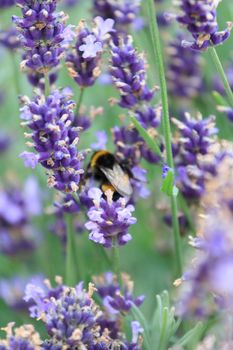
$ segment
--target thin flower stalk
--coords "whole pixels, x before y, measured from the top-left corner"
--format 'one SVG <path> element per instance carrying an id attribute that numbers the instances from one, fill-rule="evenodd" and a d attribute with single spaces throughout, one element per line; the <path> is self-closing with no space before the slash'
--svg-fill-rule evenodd
<path id="1" fill-rule="evenodd" d="M 162 107 L 163 107 L 162 124 L 165 142 L 166 153 L 167 157 L 167 163 L 170 168 L 174 170 L 174 164 L 172 152 L 171 131 L 169 112 L 168 98 L 166 81 L 164 67 L 163 59 L 162 50 L 160 42 L 159 30 L 157 22 L 155 19 L 156 17 L 156 13 L 155 6 L 153 0 L 147 0 L 148 11 L 150 27 L 151 35 L 153 46 L 154 53 L 157 63 L 159 75 L 161 91 Z M 177 200 L 174 194 L 171 197 L 172 218 L 173 226 L 173 230 L 175 245 L 175 249 L 177 269 L 177 275 L 181 275 L 182 271 L 182 255 L 180 234 L 178 218 Z"/>

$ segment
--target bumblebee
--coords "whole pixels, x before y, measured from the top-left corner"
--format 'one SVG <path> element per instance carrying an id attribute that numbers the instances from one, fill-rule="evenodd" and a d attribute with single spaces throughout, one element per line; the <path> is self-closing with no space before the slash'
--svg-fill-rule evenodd
<path id="1" fill-rule="evenodd" d="M 110 188 L 114 193 L 113 198 L 115 200 L 122 196 L 130 197 L 132 195 L 133 191 L 132 187 L 130 183 L 130 179 L 131 175 L 129 170 L 124 166 L 119 163 L 114 154 L 113 154 L 106 150 L 100 150 L 95 152 L 92 156 L 89 164 L 87 170 L 87 178 L 93 177 L 96 181 L 100 182 L 100 187 L 104 193 Z"/>

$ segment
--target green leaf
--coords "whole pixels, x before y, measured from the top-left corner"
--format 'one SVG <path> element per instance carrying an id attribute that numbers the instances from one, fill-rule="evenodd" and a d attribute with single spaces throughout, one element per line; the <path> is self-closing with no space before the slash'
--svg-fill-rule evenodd
<path id="1" fill-rule="evenodd" d="M 169 343 L 177 330 L 179 326 L 179 322 L 177 322 L 174 316 L 174 308 L 170 306 L 170 300 L 168 292 L 164 291 L 161 295 L 156 295 L 157 306 L 154 313 L 151 324 L 150 331 L 151 342 L 156 350 L 162 350 L 166 349 Z"/>
<path id="2" fill-rule="evenodd" d="M 141 125 L 138 121 L 134 116 L 131 116 L 131 119 L 135 127 L 139 133 L 142 138 L 143 138 L 147 145 L 153 152 L 161 157 L 162 157 L 162 153 L 159 147 L 156 142 Z"/>
<path id="3" fill-rule="evenodd" d="M 215 100 L 217 105 L 223 106 L 227 106 L 229 105 L 225 98 L 216 91 L 213 91 L 212 94 Z"/>
<path id="4" fill-rule="evenodd" d="M 177 196 L 179 192 L 178 188 L 174 185 L 174 171 L 171 169 L 170 169 L 167 174 L 162 184 L 161 191 L 170 197 L 173 196 Z"/>
<path id="5" fill-rule="evenodd" d="M 185 334 L 182 338 L 177 341 L 175 345 L 184 346 L 188 344 L 191 342 L 195 339 L 199 339 L 201 337 L 203 330 L 203 324 L 202 322 L 198 322 L 196 326 Z"/>

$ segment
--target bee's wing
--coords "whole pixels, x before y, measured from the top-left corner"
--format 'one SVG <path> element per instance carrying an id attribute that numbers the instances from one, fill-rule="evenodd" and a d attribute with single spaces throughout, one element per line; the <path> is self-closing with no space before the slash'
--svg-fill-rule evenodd
<path id="1" fill-rule="evenodd" d="M 132 187 L 130 183 L 128 174 L 127 173 L 123 171 L 119 164 L 114 164 L 113 169 L 106 168 L 104 167 L 100 167 L 100 169 L 104 174 L 108 180 L 120 195 L 129 197 L 132 195 L 133 191 Z"/>

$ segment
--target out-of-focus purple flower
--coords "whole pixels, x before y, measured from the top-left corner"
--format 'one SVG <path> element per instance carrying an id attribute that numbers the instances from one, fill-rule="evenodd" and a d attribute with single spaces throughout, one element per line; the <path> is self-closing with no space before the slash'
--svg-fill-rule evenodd
<path id="1" fill-rule="evenodd" d="M 10 137 L 6 134 L 4 132 L 0 132 L 0 155 L 7 151 L 10 146 L 11 142 Z"/>
<path id="2" fill-rule="evenodd" d="M 178 218 L 180 230 L 180 234 L 183 236 L 187 234 L 189 227 L 190 229 L 189 224 L 185 215 L 181 212 L 179 213 L 178 214 Z M 172 227 L 172 218 L 171 213 L 166 213 L 163 217 L 163 221 L 170 227 Z"/>
<path id="3" fill-rule="evenodd" d="M 121 107 L 130 109 L 134 107 L 143 102 L 149 102 L 153 97 L 154 91 L 150 89 L 146 83 L 145 61 L 143 57 L 137 53 L 133 45 L 132 37 L 121 36 L 116 43 L 112 43 L 111 63 L 111 67 L 110 72 L 112 76 L 114 84 L 119 91 L 121 99 L 120 98 L 119 104 Z"/>
<path id="4" fill-rule="evenodd" d="M 12 308 L 16 310 L 23 310 L 23 311 L 27 310 L 28 306 L 28 305 L 23 299 L 26 285 L 32 280 L 34 284 L 38 285 L 43 284 L 43 277 L 39 275 L 37 276 L 32 276 L 28 277 L 25 276 L 21 277 L 18 275 L 12 277 L 8 279 L 5 278 L 0 280 L 0 298 L 4 300 L 4 302 Z"/>
<path id="5" fill-rule="evenodd" d="M 22 43 L 18 34 L 18 31 L 13 27 L 8 28 L 10 29 L 4 30 L 0 30 L 0 45 L 1 45 L 10 50 L 15 50 L 21 47 L 22 45 Z"/>
<path id="6" fill-rule="evenodd" d="M 101 298 L 104 306 L 109 314 L 115 315 L 120 313 L 126 313 L 130 311 L 133 305 L 139 306 L 143 303 L 144 299 L 144 295 L 134 298 L 133 295 L 133 288 L 134 286 L 132 281 L 127 274 L 122 274 L 123 291 L 122 292 L 119 284 L 117 281 L 116 276 L 111 272 L 107 272 L 100 276 L 95 276 L 93 279 L 95 284 L 97 288 L 97 292 Z"/>
<path id="7" fill-rule="evenodd" d="M 24 350 L 39 350 L 41 347 L 42 341 L 40 337 L 39 333 L 37 333 L 33 326 L 29 324 L 21 326 L 17 328 L 12 328 L 14 327 L 14 323 L 12 322 L 7 325 L 7 327 L 1 329 L 6 332 L 6 338 L 0 340 L 0 346 L 1 350 L 15 349 Z"/>
<path id="8" fill-rule="evenodd" d="M 192 51 L 187 48 L 182 46 L 181 43 L 183 36 L 179 34 L 176 40 L 172 41 L 169 46 L 167 51 L 168 55 L 167 79 L 168 87 L 170 94 L 175 97 L 192 98 L 198 95 L 203 88 L 203 82 L 201 70 L 201 54 L 197 51 Z"/>
<path id="9" fill-rule="evenodd" d="M 135 344 L 139 341 L 138 340 L 139 335 L 143 333 L 144 331 L 144 330 L 141 325 L 138 321 L 133 321 L 131 322 L 132 334 L 132 343 Z"/>
<path id="10" fill-rule="evenodd" d="M 116 24 L 117 29 L 123 30 L 122 29 L 122 25 L 127 25 L 132 23 L 136 18 L 139 12 L 140 8 L 140 0 L 125 0 L 121 1 L 111 0 L 94 0 L 93 9 L 94 13 L 101 16 L 105 19 L 110 18 L 114 20 Z"/>
<path id="11" fill-rule="evenodd" d="M 42 212 L 42 199 L 41 190 L 38 183 L 35 178 L 31 176 L 27 178 L 24 184 L 23 190 L 23 194 L 25 206 L 25 209 L 28 215 L 32 215 L 32 216 L 36 215 L 40 215 Z"/>
<path id="12" fill-rule="evenodd" d="M 23 159 L 25 167 L 28 167 L 34 169 L 38 163 L 39 161 L 39 155 L 31 152 L 23 151 L 25 152 L 23 152 L 18 156 Z"/>
<path id="13" fill-rule="evenodd" d="M 233 287 L 233 249 L 232 240 L 228 231 L 230 227 L 221 222 L 221 227 L 217 228 L 217 226 L 213 227 L 213 221 L 219 225 L 219 219 L 223 216 L 215 211 L 212 213 L 210 212 L 207 221 L 205 235 L 202 239 L 203 240 L 202 247 L 203 249 L 199 251 L 196 257 L 194 266 L 184 275 L 184 289 L 187 284 L 187 290 L 183 292 L 183 296 L 179 304 L 178 310 L 180 314 L 183 314 L 189 317 L 205 317 L 210 314 L 214 313 L 215 310 L 232 307 Z M 216 216 L 214 219 L 212 215 Z"/>
<path id="14" fill-rule="evenodd" d="M 45 88 L 45 77 L 43 73 L 36 72 L 32 71 L 31 71 L 27 73 L 27 78 L 30 84 L 35 87 L 39 87 L 42 90 L 46 89 Z M 49 83 L 51 88 L 56 81 L 58 77 L 58 75 L 56 71 L 54 71 L 49 74 Z"/>
<path id="15" fill-rule="evenodd" d="M 0 251 L 5 254 L 10 255 L 18 254 L 18 253 L 34 249 L 37 243 L 39 237 L 34 228 L 30 224 L 30 216 L 38 215 L 41 211 L 41 200 L 35 185 L 32 186 L 32 179 L 28 179 L 25 185 L 25 192 L 17 188 L 11 188 L 5 191 L 1 189 L 0 194 Z M 28 192 L 29 187 L 30 191 Z"/>
<path id="16" fill-rule="evenodd" d="M 226 114 L 226 115 L 230 122 L 231 121 L 233 124 L 233 109 L 231 107 L 227 106 L 219 106 L 217 107 L 218 111 L 219 111 Z"/>
<path id="17" fill-rule="evenodd" d="M 177 17 L 177 21 L 186 27 L 188 31 L 193 35 L 194 41 L 190 42 L 184 40 L 182 44 L 186 47 L 189 47 L 194 50 L 203 50 L 207 48 L 212 45 L 218 45 L 222 43 L 229 37 L 231 28 L 232 28 L 232 23 L 228 22 L 228 25 L 226 29 L 222 31 L 218 31 L 217 14 L 217 7 L 220 1 L 218 0 L 181 0 L 178 2 L 182 13 Z"/>
<path id="18" fill-rule="evenodd" d="M 138 120 L 144 129 L 152 129 L 157 128 L 160 124 L 160 122 L 162 110 L 160 106 L 156 108 L 152 108 L 154 107 L 144 105 L 137 109 L 135 113 L 135 116 Z"/>
<path id="19" fill-rule="evenodd" d="M 89 197 L 93 199 L 93 206 L 89 209 L 87 213 L 89 220 L 85 226 L 90 232 L 89 238 L 93 241 L 102 245 L 105 247 L 110 248 L 115 244 L 120 245 L 125 245 L 128 241 L 132 239 L 131 235 L 129 234 L 128 230 L 131 225 L 136 223 L 136 219 L 131 215 L 135 208 L 131 205 L 127 205 L 125 199 L 121 198 L 116 201 L 112 201 L 113 193 L 111 190 L 105 191 L 106 199 L 102 198 L 103 192 L 97 188 L 93 188 L 95 189 L 90 189 L 88 193 Z"/>
<path id="20" fill-rule="evenodd" d="M 107 133 L 104 131 L 98 131 L 96 132 L 96 136 L 97 142 L 95 143 L 93 143 L 90 145 L 92 149 L 96 150 L 105 149 L 106 149 L 106 146 L 108 139 Z"/>
<path id="21" fill-rule="evenodd" d="M 5 8 L 15 5 L 15 0 L 0 0 L 0 8 Z"/>
<path id="22" fill-rule="evenodd" d="M 35 159 L 38 162 L 49 171 L 48 185 L 62 191 L 69 192 L 73 192 L 77 191 L 80 179 L 80 175 L 83 171 L 80 163 L 83 158 L 82 154 L 77 151 L 77 144 L 79 140 L 79 128 L 72 126 L 74 119 L 74 115 L 73 110 L 75 105 L 63 91 L 55 91 L 46 98 L 42 95 L 38 95 L 31 101 L 24 97 L 26 106 L 23 110 L 23 114 L 26 115 L 27 120 L 22 124 L 27 126 L 32 130 L 32 134 L 27 134 L 24 136 L 32 138 L 33 142 L 28 145 L 33 147 L 37 153 L 24 152 L 20 155 L 25 159 L 27 165 L 35 166 Z"/>
<path id="23" fill-rule="evenodd" d="M 217 170 L 217 154 L 213 154 L 211 158 L 211 147 L 215 141 L 215 136 L 218 132 L 214 122 L 214 117 L 203 119 L 200 114 L 197 119 L 193 118 L 188 114 L 186 113 L 183 122 L 173 118 L 173 121 L 179 129 L 180 135 L 174 143 L 174 152 L 177 175 L 177 184 L 183 194 L 188 198 L 200 198 L 203 194 L 205 190 L 205 182 L 209 175 L 215 175 Z"/>
<path id="24" fill-rule="evenodd" d="M 80 1 L 81 0 L 63 0 L 63 2 L 64 6 L 71 7 L 73 7 L 77 5 Z"/>
<path id="25" fill-rule="evenodd" d="M 95 25 L 91 30 L 86 25 L 84 21 L 80 22 L 80 23 L 77 29 L 77 39 L 75 45 L 71 51 L 69 51 L 66 57 L 66 62 L 68 69 L 69 73 L 76 83 L 82 87 L 92 86 L 100 74 L 100 61 L 103 50 L 106 40 L 108 40 L 109 33 L 113 32 L 112 31 L 113 23 L 110 19 L 103 20 L 100 16 L 94 19 Z"/>
<path id="26" fill-rule="evenodd" d="M 198 249 L 192 264 L 183 277 L 183 286 L 184 290 L 179 303 L 179 313 L 189 317 L 193 317 L 193 315 L 200 317 L 211 315 L 215 312 L 228 309 L 232 311 L 233 289 L 233 250 L 232 227 L 233 214 L 230 202 L 233 198 L 232 191 L 228 190 L 233 186 L 232 168 L 233 170 L 233 152 L 229 152 L 231 145 L 229 143 L 223 146 L 228 152 L 222 160 L 218 167 L 218 172 L 215 178 L 210 178 L 206 185 L 206 192 L 201 201 L 202 208 L 198 228 L 199 236 L 191 239 L 191 245 Z"/>

